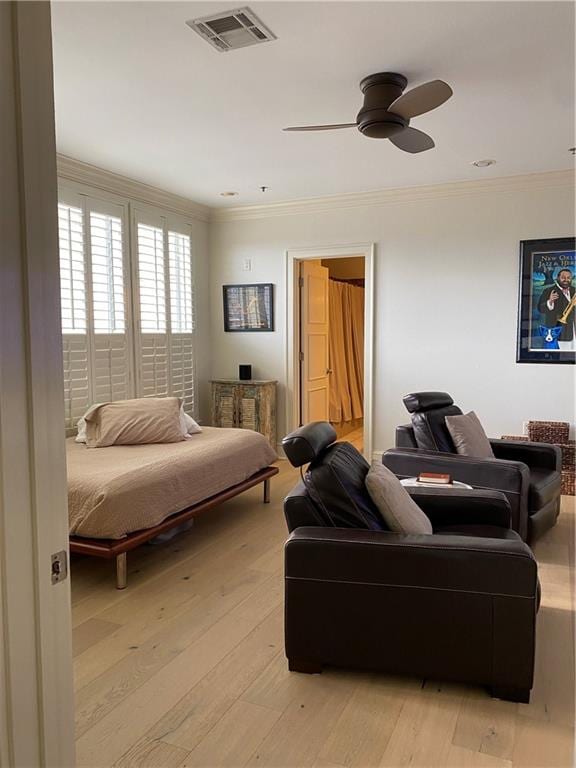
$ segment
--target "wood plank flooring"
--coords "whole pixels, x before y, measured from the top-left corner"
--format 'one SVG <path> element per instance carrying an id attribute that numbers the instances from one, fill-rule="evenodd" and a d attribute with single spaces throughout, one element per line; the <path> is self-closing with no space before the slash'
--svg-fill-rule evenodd
<path id="1" fill-rule="evenodd" d="M 318 677 L 287 672 L 283 649 L 282 580 L 282 547 L 286 534 L 281 501 L 299 475 L 283 461 L 279 477 L 272 480 L 272 504 L 262 505 L 260 489 L 254 489 L 199 518 L 192 530 L 162 545 L 147 545 L 129 554 L 129 588 L 117 592 L 110 563 L 88 558 L 73 559 L 72 572 L 77 728 L 77 765 L 97 768 L 216 768 L 221 767 L 358 768 L 413 766 L 447 766 L 451 768 L 567 768 L 573 764 L 574 710 L 574 499 L 565 497 L 559 524 L 535 546 L 544 594 L 538 620 L 536 681 L 530 706 L 492 700 L 482 688 L 330 669 Z"/>

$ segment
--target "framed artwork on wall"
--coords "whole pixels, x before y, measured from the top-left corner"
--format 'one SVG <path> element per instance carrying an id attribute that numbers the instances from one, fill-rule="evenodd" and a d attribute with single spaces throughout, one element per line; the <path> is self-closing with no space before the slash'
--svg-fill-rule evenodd
<path id="1" fill-rule="evenodd" d="M 239 284 L 223 286 L 224 322 L 224 331 L 229 332 L 269 332 L 274 330 L 274 317 L 273 284 L 269 283 L 259 284 Z"/>
<path id="2" fill-rule="evenodd" d="M 520 266 L 517 353 L 517 363 L 557 363 L 574 364 L 576 360 L 576 264 L 575 237 L 520 241 Z"/>

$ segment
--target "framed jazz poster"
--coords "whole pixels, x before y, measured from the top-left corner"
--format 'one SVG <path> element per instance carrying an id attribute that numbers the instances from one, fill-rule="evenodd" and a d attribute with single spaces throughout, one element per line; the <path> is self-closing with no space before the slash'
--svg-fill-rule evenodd
<path id="1" fill-rule="evenodd" d="M 537 240 L 528 240 L 520 242 L 520 275 L 517 346 L 517 363 L 557 363 L 574 364 L 576 360 L 576 274 L 575 237 Z"/>

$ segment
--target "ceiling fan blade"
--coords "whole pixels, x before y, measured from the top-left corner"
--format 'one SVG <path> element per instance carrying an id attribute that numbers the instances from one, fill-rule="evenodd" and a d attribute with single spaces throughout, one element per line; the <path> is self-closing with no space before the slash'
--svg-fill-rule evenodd
<path id="1" fill-rule="evenodd" d="M 388 108 L 389 111 L 406 119 L 410 119 L 414 117 L 427 112 L 441 105 L 451 97 L 453 92 L 449 85 L 443 81 L 439 80 L 435 80 L 417 87 L 404 94 L 394 101 Z"/>
<path id="2" fill-rule="evenodd" d="M 419 153 L 433 148 L 435 144 L 432 138 L 425 133 L 411 127 L 409 127 L 398 133 L 388 138 L 394 145 L 403 150 L 410 153 Z"/>
<path id="3" fill-rule="evenodd" d="M 306 126 L 288 127 L 282 130 L 288 132 L 307 131 L 321 131 L 354 127 L 358 125 L 355 123 L 349 123 L 347 124 L 319 125 L 310 126 Z"/>

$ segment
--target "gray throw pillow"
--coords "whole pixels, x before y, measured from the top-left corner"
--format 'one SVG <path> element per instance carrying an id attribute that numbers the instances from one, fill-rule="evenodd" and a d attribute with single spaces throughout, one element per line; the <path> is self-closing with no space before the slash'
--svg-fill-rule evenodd
<path id="1" fill-rule="evenodd" d="M 382 464 L 374 464 L 366 475 L 365 484 L 369 494 L 391 531 L 406 534 L 432 534 L 433 530 L 429 519 L 413 500 L 395 475 L 386 467 Z"/>
<path id="2" fill-rule="evenodd" d="M 473 411 L 465 415 L 447 416 L 445 418 L 446 425 L 455 445 L 457 453 L 461 455 L 479 458 L 494 458 L 494 454 L 489 441 L 480 421 Z"/>

